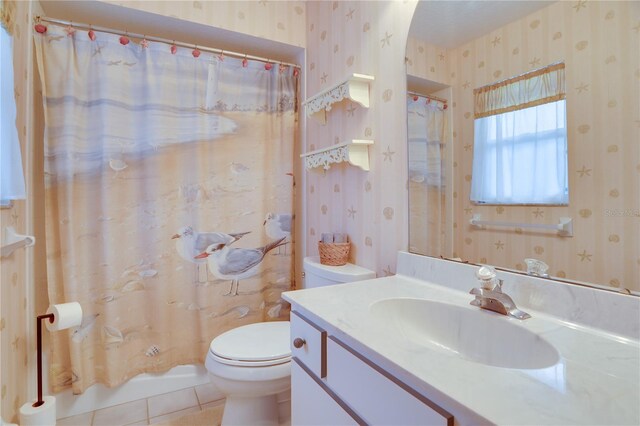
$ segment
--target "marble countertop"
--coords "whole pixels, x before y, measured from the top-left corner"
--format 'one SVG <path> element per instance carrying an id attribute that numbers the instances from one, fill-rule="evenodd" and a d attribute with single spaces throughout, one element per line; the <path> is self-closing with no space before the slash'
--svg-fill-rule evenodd
<path id="1" fill-rule="evenodd" d="M 460 423 L 481 421 L 499 424 L 563 425 L 588 424 L 640 424 L 640 342 L 564 321 L 545 313 L 526 309 L 533 317 L 524 321 L 501 316 L 506 321 L 512 321 L 542 336 L 558 350 L 561 360 L 554 366 L 542 369 L 524 370 L 494 367 L 467 360 L 451 352 L 413 343 L 389 326 L 390 318 L 380 318 L 370 312 L 369 306 L 380 300 L 399 297 L 427 299 L 480 310 L 468 304 L 473 297 L 465 292 L 405 276 L 397 275 L 392 277 L 284 293 L 283 297 L 293 305 L 293 309 L 303 313 L 370 359 L 454 414 Z M 499 315 L 482 309 L 482 315 Z"/>

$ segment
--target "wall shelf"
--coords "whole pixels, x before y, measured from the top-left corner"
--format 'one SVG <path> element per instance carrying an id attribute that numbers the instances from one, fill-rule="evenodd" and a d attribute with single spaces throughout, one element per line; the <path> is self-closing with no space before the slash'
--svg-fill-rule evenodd
<path id="1" fill-rule="evenodd" d="M 369 108 L 369 84 L 374 80 L 374 76 L 354 73 L 344 80 L 328 89 L 322 91 L 309 98 L 303 102 L 307 116 L 314 118 L 322 124 L 327 124 L 326 112 L 331 110 L 333 104 L 341 101 L 345 99 L 350 99 L 355 102 L 366 108 Z"/>
<path id="2" fill-rule="evenodd" d="M 343 162 L 347 162 L 366 171 L 369 171 L 369 146 L 374 144 L 374 140 L 354 140 L 338 144 L 325 148 L 312 151 L 301 155 L 305 162 L 306 169 L 310 169 L 322 166 L 324 170 L 328 170 L 331 164 Z"/>

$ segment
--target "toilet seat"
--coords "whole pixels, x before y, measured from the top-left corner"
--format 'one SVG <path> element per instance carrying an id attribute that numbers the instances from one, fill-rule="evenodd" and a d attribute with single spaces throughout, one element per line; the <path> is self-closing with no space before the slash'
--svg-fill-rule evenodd
<path id="1" fill-rule="evenodd" d="M 277 365 L 289 362 L 291 361 L 291 356 L 284 357 L 279 359 L 268 360 L 262 361 L 251 361 L 237 360 L 225 358 L 218 355 L 210 351 L 209 357 L 217 362 L 225 365 L 243 367 L 264 367 Z"/>
<path id="2" fill-rule="evenodd" d="M 289 345 L 290 333 L 290 321 L 276 321 L 251 324 L 232 329 L 214 338 L 210 345 L 208 357 L 222 364 L 241 367 L 264 367 L 282 364 L 291 361 L 291 350 Z"/>

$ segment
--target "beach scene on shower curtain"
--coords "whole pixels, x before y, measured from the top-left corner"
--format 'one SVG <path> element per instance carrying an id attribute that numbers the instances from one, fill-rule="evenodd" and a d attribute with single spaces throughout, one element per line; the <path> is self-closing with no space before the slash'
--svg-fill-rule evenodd
<path id="1" fill-rule="evenodd" d="M 113 387 L 142 372 L 162 372 L 180 364 L 202 363 L 212 338 L 232 328 L 260 321 L 289 320 L 288 306 L 281 298 L 281 292 L 293 289 L 293 153 L 295 141 L 298 72 L 290 67 L 226 57 L 160 43 L 126 40 L 110 34 L 49 25 L 46 32 L 34 34 L 45 112 L 46 245 L 49 303 L 80 302 L 85 316 L 79 329 L 51 334 L 50 381 L 54 393 L 71 386 L 77 395 L 96 382 Z"/>

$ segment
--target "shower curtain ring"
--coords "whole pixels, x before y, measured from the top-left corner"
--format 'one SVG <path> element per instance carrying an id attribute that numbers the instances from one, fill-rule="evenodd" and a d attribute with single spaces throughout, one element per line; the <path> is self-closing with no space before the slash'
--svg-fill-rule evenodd
<path id="1" fill-rule="evenodd" d="M 65 33 L 70 37 L 74 35 L 76 31 L 74 27 L 73 29 L 73 23 L 71 20 L 68 25 L 65 29 Z"/>
<path id="2" fill-rule="evenodd" d="M 128 37 L 128 32 L 129 31 L 125 30 L 125 35 L 120 37 L 119 40 L 119 41 L 122 45 L 126 45 L 129 44 L 130 41 Z"/>

